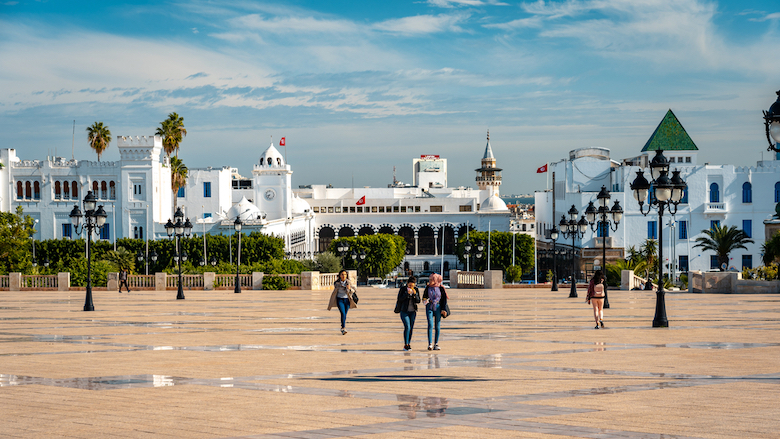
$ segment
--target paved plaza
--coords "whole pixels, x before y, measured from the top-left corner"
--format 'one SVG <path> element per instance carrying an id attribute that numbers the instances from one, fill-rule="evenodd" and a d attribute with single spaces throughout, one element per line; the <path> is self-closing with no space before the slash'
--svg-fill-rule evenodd
<path id="1" fill-rule="evenodd" d="M 393 310 L 397 290 L 361 288 L 359 308 L 349 311 L 347 335 L 339 333 L 338 310 L 326 311 L 330 291 L 185 291 L 186 300 L 175 300 L 176 291 L 94 292 L 95 312 L 83 312 L 84 291 L 0 292 L 0 438 L 324 438 L 345 437 L 370 439 L 451 437 L 464 438 L 778 438 L 780 427 L 780 295 L 735 295 L 667 294 L 667 310 L 671 328 L 651 328 L 656 295 L 642 291 L 611 291 L 605 329 L 595 330 L 591 310 L 582 297 L 570 300 L 568 289 L 450 290 L 451 317 L 443 321 L 441 351 L 428 351 L 425 315 L 418 312 L 411 352 L 403 352 L 402 323 Z"/>

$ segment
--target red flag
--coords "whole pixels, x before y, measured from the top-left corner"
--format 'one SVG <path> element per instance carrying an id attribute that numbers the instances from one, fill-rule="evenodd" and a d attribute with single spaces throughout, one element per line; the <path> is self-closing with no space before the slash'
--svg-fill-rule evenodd
<path id="1" fill-rule="evenodd" d="M 546 164 L 538 168 L 537 169 L 536 173 L 546 173 L 547 171 L 548 165 Z"/>
<path id="2" fill-rule="evenodd" d="M 356 205 L 364 205 L 365 203 L 365 196 L 364 194 L 356 203 Z"/>
<path id="3" fill-rule="evenodd" d="M 286 142 L 285 137 L 282 137 L 280 140 L 280 141 L 279 145 L 281 146 L 285 146 Z"/>

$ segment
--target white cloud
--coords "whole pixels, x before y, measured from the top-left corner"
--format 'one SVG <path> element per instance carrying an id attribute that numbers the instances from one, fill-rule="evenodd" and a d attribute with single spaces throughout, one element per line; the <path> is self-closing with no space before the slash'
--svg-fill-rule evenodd
<path id="1" fill-rule="evenodd" d="M 433 6 L 445 8 L 451 8 L 463 6 L 470 7 L 480 6 L 495 5 L 506 5 L 508 4 L 497 0 L 428 0 L 427 3 Z"/>
<path id="2" fill-rule="evenodd" d="M 445 32 L 461 32 L 465 31 L 457 25 L 469 18 L 469 14 L 441 14 L 439 15 L 420 15 L 388 20 L 372 25 L 373 29 L 381 31 L 406 35 L 417 35 L 438 33 Z"/>

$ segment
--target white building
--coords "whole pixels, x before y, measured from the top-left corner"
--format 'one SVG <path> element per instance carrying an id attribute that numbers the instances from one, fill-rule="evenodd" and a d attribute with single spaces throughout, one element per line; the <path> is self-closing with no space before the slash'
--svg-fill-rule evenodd
<path id="1" fill-rule="evenodd" d="M 607 231 L 608 262 L 618 257 L 624 257 L 624 251 L 633 245 L 638 251 L 647 238 L 659 239 L 659 233 L 663 233 L 663 251 L 664 263 L 677 274 L 690 270 L 706 271 L 717 268 L 717 256 L 694 247 L 696 238 L 716 223 L 743 229 L 756 243 L 730 253 L 729 268 L 741 269 L 761 265 L 761 246 L 766 239 L 763 221 L 771 218 L 780 199 L 780 160 L 759 161 L 754 167 L 739 167 L 728 165 L 699 164 L 699 151 L 670 109 L 638 156 L 618 162 L 611 159 L 609 150 L 604 148 L 586 148 L 570 151 L 569 158 L 550 164 L 548 170 L 553 173 L 553 190 L 535 193 L 537 239 L 549 243 L 549 230 L 574 205 L 581 216 L 591 200 L 598 207 L 596 197 L 603 184 L 611 191 L 610 207 L 617 199 L 624 210 L 624 216 L 616 231 Z M 630 188 L 637 171 L 643 170 L 650 181 L 648 164 L 657 149 L 664 149 L 664 157 L 670 158 L 670 171 L 677 169 L 689 187 L 675 215 L 664 212 L 663 226 L 659 228 L 657 211 L 653 210 L 646 216 L 641 214 Z M 576 246 L 583 248 L 581 270 L 591 270 L 595 259 L 601 259 L 601 238 L 589 228 L 582 241 L 577 240 Z M 571 244 L 571 239 L 558 238 L 558 244 Z"/>

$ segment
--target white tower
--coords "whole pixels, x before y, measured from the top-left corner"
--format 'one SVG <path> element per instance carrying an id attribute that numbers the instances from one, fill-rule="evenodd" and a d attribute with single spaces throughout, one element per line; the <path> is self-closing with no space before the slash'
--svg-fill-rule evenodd
<path id="1" fill-rule="evenodd" d="M 284 158 L 272 144 L 261 154 L 259 163 L 254 166 L 253 171 L 255 198 L 255 204 L 267 215 L 267 219 L 271 220 L 291 217 L 292 193 L 291 177 L 292 173 L 290 166 L 286 164 Z"/>
<path id="2" fill-rule="evenodd" d="M 499 187 L 502 181 L 501 173 L 502 169 L 496 167 L 496 161 L 493 155 L 492 148 L 490 143 L 489 130 L 487 131 L 487 142 L 484 154 L 481 163 L 482 167 L 475 170 L 478 174 L 476 180 L 479 189 L 488 191 L 487 196 L 499 196 Z"/>

